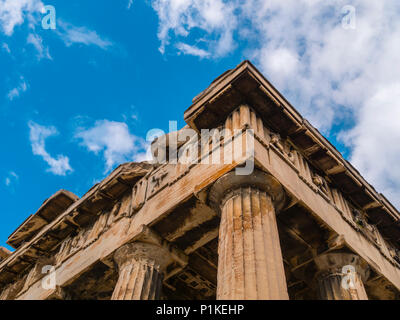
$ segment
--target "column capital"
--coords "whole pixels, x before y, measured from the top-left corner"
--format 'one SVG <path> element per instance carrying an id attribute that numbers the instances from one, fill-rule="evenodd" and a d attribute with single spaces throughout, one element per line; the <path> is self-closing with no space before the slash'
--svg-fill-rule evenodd
<path id="1" fill-rule="evenodd" d="M 369 266 L 361 257 L 356 254 L 345 252 L 330 252 L 321 255 L 315 258 L 314 260 L 318 270 L 319 270 L 318 274 L 320 278 L 321 277 L 327 276 L 335 274 L 341 275 L 344 274 L 344 267 L 348 266 L 352 266 L 360 277 L 363 282 L 364 282 L 368 279 L 370 272 Z"/>
<path id="2" fill-rule="evenodd" d="M 119 277 L 112 296 L 112 300 L 152 300 L 160 298 L 162 283 L 167 266 L 173 261 L 168 249 L 162 246 L 152 243 L 137 241 L 135 242 L 126 244 L 119 248 L 114 255 L 114 259 L 118 265 Z"/>
<path id="3" fill-rule="evenodd" d="M 136 241 L 138 242 L 129 243 L 117 249 L 114 255 L 114 259 L 120 269 L 121 269 L 126 265 L 134 263 L 138 263 L 154 267 L 158 272 L 164 273 L 166 268 L 173 260 L 173 258 L 168 249 L 164 247 L 149 243 Z"/>
<path id="4" fill-rule="evenodd" d="M 209 193 L 209 204 L 220 214 L 220 209 L 228 198 L 229 198 L 236 192 L 242 188 L 251 187 L 265 192 L 270 196 L 277 212 L 282 209 L 286 201 L 286 194 L 282 186 L 277 179 L 272 176 L 272 175 L 257 169 L 255 169 L 251 175 L 238 175 L 233 171 L 227 173 L 218 179 L 213 185 Z"/>

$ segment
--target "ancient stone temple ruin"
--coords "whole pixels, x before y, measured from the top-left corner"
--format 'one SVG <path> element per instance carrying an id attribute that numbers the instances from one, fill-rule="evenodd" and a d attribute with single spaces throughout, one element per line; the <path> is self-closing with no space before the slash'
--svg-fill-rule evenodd
<path id="1" fill-rule="evenodd" d="M 398 299 L 400 287 L 400 214 L 383 195 L 378 193 L 307 120 L 302 117 L 250 62 L 246 61 L 226 72 L 195 98 L 184 114 L 187 127 L 157 139 L 153 143 L 153 155 L 167 160 L 122 164 L 105 179 L 91 188 L 82 198 L 63 190 L 53 195 L 10 236 L 7 242 L 15 251 L 0 248 L 0 299 L 234 299 L 320 299 L 327 300 Z M 224 157 L 237 148 L 238 142 L 242 145 L 251 146 L 252 153 L 245 147 L 228 162 Z M 217 139 L 211 133 L 208 140 L 200 137 L 205 129 L 216 129 Z M 171 161 L 174 152 L 190 161 Z M 214 155 L 223 156 L 224 161 L 210 161 Z M 239 172 L 250 165 L 250 173 Z"/>

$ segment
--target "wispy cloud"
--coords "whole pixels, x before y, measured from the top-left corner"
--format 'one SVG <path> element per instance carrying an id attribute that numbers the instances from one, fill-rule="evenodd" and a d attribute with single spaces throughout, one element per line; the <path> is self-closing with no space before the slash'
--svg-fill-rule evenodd
<path id="1" fill-rule="evenodd" d="M 10 90 L 7 95 L 8 99 L 11 101 L 20 96 L 20 94 L 26 91 L 27 91 L 28 85 L 23 76 L 21 76 L 20 79 L 18 86 Z"/>
<path id="2" fill-rule="evenodd" d="M 45 145 L 46 139 L 50 137 L 59 134 L 56 128 L 52 126 L 42 126 L 32 121 L 31 120 L 28 124 L 30 131 L 29 139 L 30 139 L 33 154 L 41 157 L 50 167 L 46 170 L 56 175 L 64 176 L 68 173 L 73 171 L 69 163 L 69 158 L 63 155 L 59 155 L 55 158 L 50 155 L 46 150 Z"/>
<path id="3" fill-rule="evenodd" d="M 42 1 L 38 0 L 0 0 L 0 26 L 4 33 L 8 36 L 12 35 L 16 26 L 23 24 L 26 18 L 31 21 L 35 20 L 34 15 L 40 13 L 43 7 Z"/>
<path id="4" fill-rule="evenodd" d="M 151 4 L 153 8 L 157 13 L 159 20 L 158 38 L 160 39 L 161 44 L 159 49 L 161 53 L 165 52 L 166 47 L 170 44 L 171 40 L 175 40 L 188 37 L 192 30 L 201 31 L 201 35 L 208 46 L 207 52 L 211 52 L 213 56 L 218 57 L 223 56 L 228 53 L 234 48 L 233 33 L 237 25 L 237 17 L 234 13 L 236 1 L 212 0 L 152 0 Z M 183 49 L 183 53 L 188 53 L 189 45 L 177 47 Z M 191 52 L 195 52 L 193 46 Z M 203 57 L 207 56 L 203 53 Z"/>
<path id="5" fill-rule="evenodd" d="M 42 17 L 44 5 L 42 1 L 38 0 L 0 0 L 0 27 L 5 35 L 10 36 L 14 33 L 16 26 L 22 25 L 28 19 L 30 30 L 35 30 L 35 26 L 40 23 L 40 18 Z M 95 31 L 83 26 L 75 26 L 58 18 L 57 19 L 57 27 L 54 32 L 63 40 L 66 46 L 71 46 L 74 44 L 91 45 L 99 47 L 103 49 L 107 49 L 113 45 L 111 41 L 102 37 Z M 48 48 L 44 44 L 42 38 L 38 35 L 30 31 L 30 33 L 27 38 L 27 43 L 32 44 L 38 52 L 38 58 L 40 59 L 44 58 L 51 59 Z"/>
<path id="6" fill-rule="evenodd" d="M 131 7 L 133 3 L 133 0 L 129 0 L 128 2 L 127 9 L 129 10 Z"/>
<path id="7" fill-rule="evenodd" d="M 179 51 L 186 55 L 191 55 L 196 56 L 202 58 L 209 57 L 210 55 L 210 53 L 202 49 L 195 46 L 192 46 L 181 42 L 176 45 L 176 46 Z"/>
<path id="8" fill-rule="evenodd" d="M 18 182 L 19 178 L 19 177 L 14 171 L 10 171 L 7 175 L 4 182 L 7 187 L 11 187 L 12 184 Z"/>
<path id="9" fill-rule="evenodd" d="M 139 115 L 135 106 L 133 105 L 131 105 L 127 112 L 122 114 L 123 119 L 126 123 L 127 122 L 131 121 L 136 122 L 140 120 Z"/>
<path id="10" fill-rule="evenodd" d="M 56 30 L 57 33 L 64 42 L 66 46 L 70 46 L 74 44 L 92 45 L 97 46 L 103 49 L 107 49 L 113 45 L 113 43 L 107 39 L 103 38 L 94 31 L 89 29 L 86 27 L 78 27 L 58 19 L 58 26 Z"/>
<path id="11" fill-rule="evenodd" d="M 52 58 L 49 52 L 49 48 L 44 46 L 42 38 L 38 35 L 33 33 L 30 33 L 27 38 L 27 42 L 28 44 L 32 44 L 37 51 L 38 54 L 37 55 L 38 60 L 40 60 L 44 58 L 52 60 Z"/>
<path id="12" fill-rule="evenodd" d="M 145 157 L 147 144 L 143 139 L 130 133 L 129 129 L 126 123 L 106 120 L 100 120 L 95 122 L 94 126 L 90 128 L 81 128 L 77 130 L 75 137 L 80 140 L 80 144 L 87 149 L 87 150 L 96 154 L 101 154 L 104 158 L 107 172 L 111 170 L 115 164 L 127 161 L 142 161 Z"/>
<path id="13" fill-rule="evenodd" d="M 3 50 L 9 54 L 11 54 L 11 51 L 7 43 L 3 42 L 5 43 L 2 43 L 1 47 Z"/>

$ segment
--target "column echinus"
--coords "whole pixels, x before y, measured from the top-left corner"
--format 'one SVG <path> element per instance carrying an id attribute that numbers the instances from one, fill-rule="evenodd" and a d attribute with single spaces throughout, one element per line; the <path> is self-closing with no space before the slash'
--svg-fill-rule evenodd
<path id="1" fill-rule="evenodd" d="M 272 175 L 255 169 L 251 175 L 236 175 L 235 171 L 229 172 L 217 180 L 212 187 L 209 194 L 210 204 L 221 214 L 221 220 L 219 232 L 217 294 L 217 300 L 243 300 L 247 299 L 262 300 L 288 300 L 288 295 L 285 274 L 275 213 L 283 207 L 285 200 L 285 193 L 281 185 Z"/>
<path id="2" fill-rule="evenodd" d="M 369 275 L 369 265 L 356 254 L 345 252 L 334 252 L 324 254 L 315 258 L 315 262 L 318 269 L 317 278 L 320 300 L 369 300 L 364 287 L 364 283 L 367 279 Z"/>
<path id="3" fill-rule="evenodd" d="M 171 255 L 167 248 L 153 244 L 142 242 L 135 242 L 124 245 L 114 253 L 114 259 L 118 265 L 119 277 L 112 296 L 112 300 L 160 300 L 162 282 L 165 270 L 167 266 L 171 261 Z"/>

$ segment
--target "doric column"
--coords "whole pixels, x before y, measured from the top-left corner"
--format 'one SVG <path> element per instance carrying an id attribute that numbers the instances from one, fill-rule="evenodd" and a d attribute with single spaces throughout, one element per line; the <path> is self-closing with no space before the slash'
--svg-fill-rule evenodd
<path id="1" fill-rule="evenodd" d="M 314 260 L 319 271 L 317 276 L 319 295 L 321 300 L 369 300 L 364 287 L 364 283 L 367 279 L 369 274 L 369 267 L 365 262 L 361 260 L 359 256 L 351 253 L 343 252 L 334 252 L 320 255 Z"/>
<path id="2" fill-rule="evenodd" d="M 217 300 L 228 299 L 232 300 L 241 299 L 258 299 L 263 300 L 288 299 L 285 275 L 276 219 L 276 211 L 281 208 L 285 200 L 285 194 L 281 185 L 272 176 L 256 169 L 250 176 L 240 176 L 232 172 L 225 174 L 212 187 L 209 197 L 211 205 L 221 214 L 221 221 L 219 233 Z"/>
<path id="3" fill-rule="evenodd" d="M 118 266 L 119 274 L 118 281 L 112 296 L 112 300 L 156 300 L 160 299 L 163 276 L 166 268 L 171 259 L 170 252 L 165 248 L 152 244 L 141 242 L 135 242 L 123 246 L 116 251 L 114 258 Z"/>

